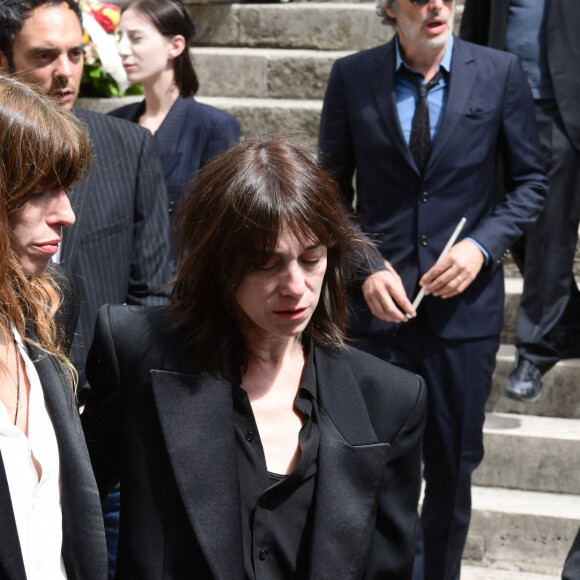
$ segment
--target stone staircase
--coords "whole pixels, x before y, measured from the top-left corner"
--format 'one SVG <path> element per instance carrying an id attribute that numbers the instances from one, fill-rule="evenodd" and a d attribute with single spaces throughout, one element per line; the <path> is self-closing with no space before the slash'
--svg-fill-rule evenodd
<path id="1" fill-rule="evenodd" d="M 473 517 L 464 557 L 463 580 L 557 580 L 566 555 L 580 523 L 580 360 L 562 361 L 546 375 L 542 398 L 536 404 L 521 404 L 502 396 L 503 386 L 513 362 L 516 312 L 522 284 L 513 267 L 509 267 L 506 282 L 506 319 L 485 426 L 486 458 L 474 476 Z M 240 121 L 244 133 L 280 130 L 302 131 L 315 142 L 326 83 L 332 63 L 343 55 L 386 42 L 392 35 L 392 29 L 380 24 L 373 2 L 293 2 L 285 4 L 196 4 L 186 0 L 198 27 L 196 45 L 192 50 L 201 86 L 198 99 L 234 114 Z M 120 99 L 80 101 L 80 105 L 104 112 L 121 105 Z M 464 6 L 458 1 L 456 29 Z"/>

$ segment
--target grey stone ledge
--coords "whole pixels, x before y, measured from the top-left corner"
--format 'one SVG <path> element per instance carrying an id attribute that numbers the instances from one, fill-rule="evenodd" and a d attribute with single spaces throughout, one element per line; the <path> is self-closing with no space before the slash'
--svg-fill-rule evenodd
<path id="1" fill-rule="evenodd" d="M 198 32 L 194 41 L 195 46 L 235 46 L 285 48 L 300 48 L 330 50 L 359 50 L 372 47 L 386 42 L 394 35 L 393 28 L 381 24 L 373 3 L 309 3 L 265 4 L 202 5 L 192 6 L 190 11 L 198 26 Z"/>
<path id="2" fill-rule="evenodd" d="M 484 564 L 529 572 L 556 574 L 561 570 L 567 553 L 577 532 L 580 521 L 580 497 L 566 494 L 555 494 L 481 487 L 472 487 L 472 516 L 469 535 L 473 538 L 481 538 L 483 547 L 481 560 Z"/>
<path id="3" fill-rule="evenodd" d="M 483 461 L 474 473 L 473 481 L 476 485 L 533 491 L 580 495 L 580 419 L 570 419 L 499 413 L 487 413 L 484 429 L 485 457 Z"/>
<path id="4" fill-rule="evenodd" d="M 191 49 L 200 83 L 199 95 L 238 97 L 266 98 L 323 99 L 332 64 L 338 59 L 351 53 L 353 51 L 320 51 L 305 49 L 280 49 L 221 47 L 200 47 Z"/>

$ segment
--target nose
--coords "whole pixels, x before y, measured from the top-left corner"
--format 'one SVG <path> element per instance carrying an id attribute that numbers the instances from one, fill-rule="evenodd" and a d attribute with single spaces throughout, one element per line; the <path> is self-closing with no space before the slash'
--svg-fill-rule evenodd
<path id="1" fill-rule="evenodd" d="M 118 48 L 118 52 L 121 57 L 130 55 L 130 44 L 128 39 L 126 35 L 120 34 Z"/>
<path id="2" fill-rule="evenodd" d="M 291 263 L 287 267 L 280 286 L 280 291 L 282 295 L 299 297 L 303 295 L 306 290 L 306 279 L 303 271 L 299 264 L 295 263 Z"/>
<path id="3" fill-rule="evenodd" d="M 64 79 L 69 79 L 72 75 L 72 69 L 71 64 L 69 58 L 67 54 L 63 54 L 57 59 L 54 73 L 57 78 Z"/>
<path id="4" fill-rule="evenodd" d="M 72 226 L 75 222 L 75 215 L 72 209 L 68 195 L 66 191 L 63 189 L 55 193 L 52 199 L 52 205 L 50 215 L 50 219 L 51 225 L 57 225 L 61 227 L 65 227 Z"/>

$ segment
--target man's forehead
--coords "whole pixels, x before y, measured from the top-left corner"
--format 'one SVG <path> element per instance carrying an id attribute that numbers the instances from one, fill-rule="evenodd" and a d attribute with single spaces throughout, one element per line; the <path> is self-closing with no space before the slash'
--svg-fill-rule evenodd
<path id="1" fill-rule="evenodd" d="M 44 5 L 34 9 L 26 19 L 16 39 L 23 41 L 28 45 L 37 45 L 41 46 L 60 45 L 64 42 L 73 45 L 82 44 L 82 27 L 76 14 L 65 3 Z"/>

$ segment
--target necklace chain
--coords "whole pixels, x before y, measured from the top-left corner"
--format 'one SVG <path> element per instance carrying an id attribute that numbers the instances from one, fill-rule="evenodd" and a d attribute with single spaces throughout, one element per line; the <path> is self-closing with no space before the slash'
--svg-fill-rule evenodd
<path id="1" fill-rule="evenodd" d="M 14 337 L 14 341 L 16 360 L 17 389 L 16 403 L 16 407 L 14 419 L 14 424 L 16 427 L 19 410 L 20 398 L 20 360 L 18 346 L 16 341 L 16 337 Z"/>

